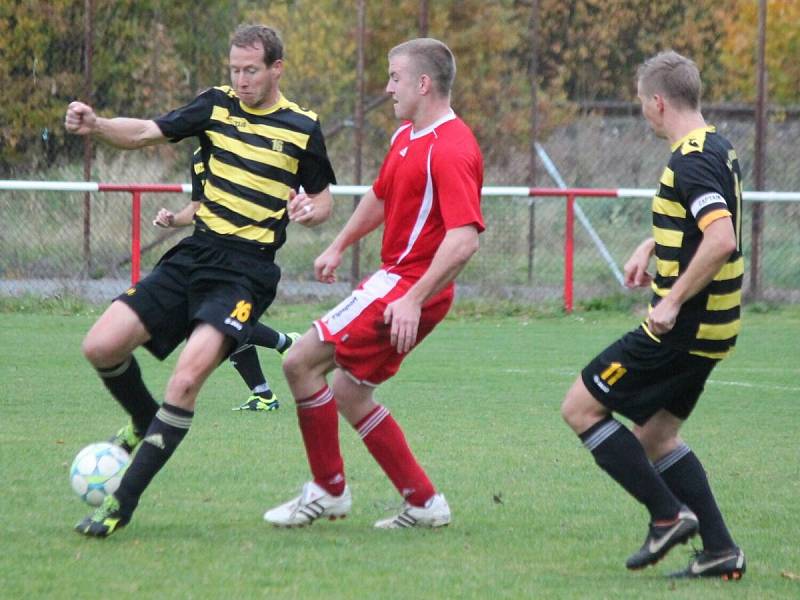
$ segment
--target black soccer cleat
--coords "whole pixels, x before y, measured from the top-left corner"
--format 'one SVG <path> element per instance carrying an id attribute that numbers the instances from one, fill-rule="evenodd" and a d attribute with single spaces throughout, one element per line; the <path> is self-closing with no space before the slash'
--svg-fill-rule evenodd
<path id="1" fill-rule="evenodd" d="M 626 568 L 633 570 L 640 569 L 656 563 L 668 553 L 670 549 L 676 545 L 685 543 L 698 532 L 699 524 L 696 515 L 684 505 L 679 512 L 674 522 L 670 524 L 659 526 L 651 524 L 643 546 L 626 560 Z"/>
<path id="2" fill-rule="evenodd" d="M 130 518 L 122 515 L 119 502 L 112 494 L 105 498 L 102 505 L 96 509 L 94 513 L 86 517 L 75 526 L 75 530 L 79 533 L 88 537 L 104 538 L 109 536 L 119 529 L 123 527 L 129 522 Z"/>
<path id="3" fill-rule="evenodd" d="M 746 561 L 743 551 L 737 547 L 726 551 L 719 552 L 697 551 L 685 569 L 668 574 L 670 578 L 693 578 L 708 577 L 719 578 L 726 581 L 731 580 L 741 580 L 746 570 Z"/>

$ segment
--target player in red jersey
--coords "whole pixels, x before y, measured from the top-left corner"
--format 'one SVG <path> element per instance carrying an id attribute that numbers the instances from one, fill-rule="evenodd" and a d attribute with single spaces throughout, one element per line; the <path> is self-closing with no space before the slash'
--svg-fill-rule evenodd
<path id="1" fill-rule="evenodd" d="M 404 357 L 446 316 L 454 297 L 454 279 L 478 248 L 478 234 L 485 228 L 479 205 L 484 163 L 473 133 L 450 107 L 450 92 L 455 74 L 455 62 L 449 47 L 437 40 L 426 38 L 407 41 L 389 51 L 389 80 L 385 91 L 393 97 L 395 116 L 405 121 L 394 135 L 379 174 L 340 233 L 314 263 L 317 279 L 332 284 L 346 248 L 383 224 L 382 267 L 322 318 L 298 341 L 284 363 L 284 371 L 297 405 L 298 418 L 313 478 L 298 497 L 265 513 L 265 520 L 277 526 L 302 526 L 322 517 L 343 517 L 350 511 L 351 499 L 339 446 L 337 409 L 359 433 L 368 449 L 406 501 L 400 513 L 375 524 L 379 528 L 447 526 L 452 516 L 444 495 L 437 492 L 409 448 L 402 431 L 387 409 L 374 401 L 374 389 L 397 372 Z M 326 376 L 333 371 L 330 387 Z"/>

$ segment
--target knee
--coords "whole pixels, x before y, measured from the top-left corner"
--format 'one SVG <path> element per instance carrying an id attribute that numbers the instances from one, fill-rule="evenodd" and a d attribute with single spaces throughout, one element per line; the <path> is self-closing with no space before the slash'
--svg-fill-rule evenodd
<path id="1" fill-rule="evenodd" d="M 106 337 L 90 332 L 84 339 L 82 345 L 82 352 L 85 358 L 96 368 L 106 368 L 116 366 L 128 357 L 122 354 Z"/>
<path id="2" fill-rule="evenodd" d="M 578 378 L 566 395 L 561 405 L 561 416 L 566 423 L 576 434 L 580 434 L 608 415 L 608 411 L 589 394 L 580 378 Z"/>
<path id="3" fill-rule="evenodd" d="M 675 450 L 682 442 L 677 434 L 659 432 L 637 426 L 632 431 L 642 446 L 649 460 L 653 462 Z"/>
<path id="4" fill-rule="evenodd" d="M 561 417 L 567 425 L 574 429 L 580 418 L 580 411 L 577 403 L 573 395 L 568 392 L 561 404 Z"/>
<path id="5" fill-rule="evenodd" d="M 302 380 L 306 372 L 306 366 L 300 354 L 301 353 L 290 353 L 286 356 L 282 365 L 284 376 L 290 384 Z"/>
<path id="6" fill-rule="evenodd" d="M 186 369 L 175 371 L 168 382 L 167 391 L 167 398 L 170 398 L 172 403 L 179 405 L 183 403 L 177 399 L 194 398 L 199 391 L 202 384 L 202 379 L 190 371 Z"/>

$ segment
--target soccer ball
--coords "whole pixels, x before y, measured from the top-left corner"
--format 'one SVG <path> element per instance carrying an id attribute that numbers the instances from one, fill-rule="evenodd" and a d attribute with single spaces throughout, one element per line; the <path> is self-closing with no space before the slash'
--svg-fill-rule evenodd
<path id="1" fill-rule="evenodd" d="M 105 497 L 115 492 L 130 461 L 128 453 L 121 448 L 108 442 L 99 442 L 88 445 L 79 452 L 75 458 L 70 469 L 70 482 L 73 489 L 81 499 L 93 507 L 101 505 Z"/>

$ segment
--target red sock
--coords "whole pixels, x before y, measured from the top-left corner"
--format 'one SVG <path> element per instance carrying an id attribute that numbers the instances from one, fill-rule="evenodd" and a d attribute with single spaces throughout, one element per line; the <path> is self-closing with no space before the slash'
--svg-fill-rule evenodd
<path id="1" fill-rule="evenodd" d="M 379 405 L 358 423 L 355 427 L 368 449 L 390 479 L 396 488 L 409 504 L 420 507 L 436 493 L 433 485 L 413 455 L 399 426 L 384 406 Z"/>
<path id="2" fill-rule="evenodd" d="M 329 493 L 337 497 L 343 493 L 345 485 L 343 460 L 339 449 L 338 416 L 336 402 L 330 387 L 326 386 L 309 398 L 296 400 L 297 414 L 310 468 L 315 482 Z"/>

